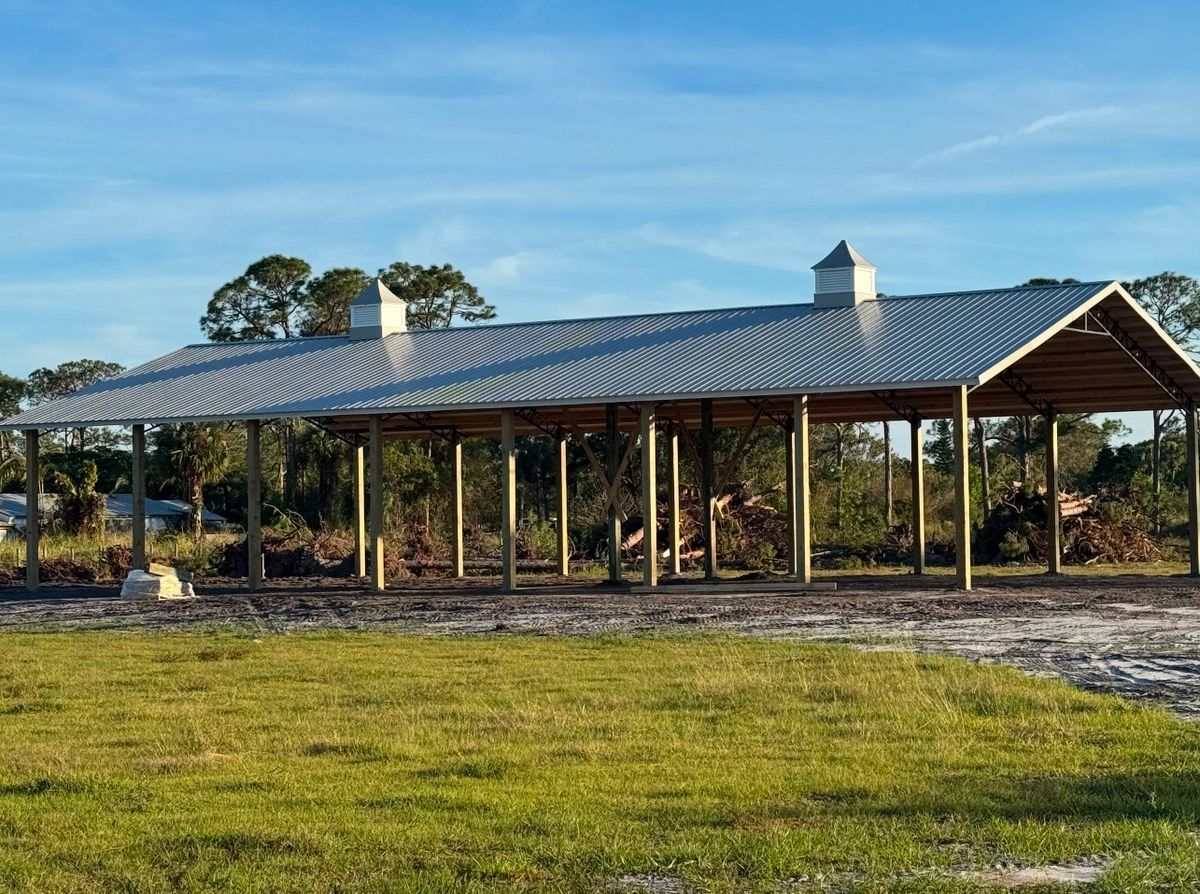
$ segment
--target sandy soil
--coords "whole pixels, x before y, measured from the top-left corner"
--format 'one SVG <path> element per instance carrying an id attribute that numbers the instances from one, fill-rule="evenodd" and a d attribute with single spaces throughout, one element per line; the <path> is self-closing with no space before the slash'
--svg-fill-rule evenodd
<path id="1" fill-rule="evenodd" d="M 247 595 L 242 581 L 206 580 L 200 585 L 201 599 L 161 602 L 121 600 L 115 586 L 48 585 L 34 598 L 17 588 L 0 588 L 0 630 L 140 629 L 173 630 L 228 628 L 281 632 L 326 628 L 388 630 L 447 635 L 492 632 L 580 635 L 682 629 L 716 629 L 753 635 L 854 642 L 865 648 L 909 648 L 1013 665 L 1031 673 L 1062 677 L 1082 687 L 1155 702 L 1187 717 L 1200 717 L 1200 585 L 1183 578 L 1134 576 L 1095 578 L 998 577 L 980 579 L 971 595 L 950 590 L 943 579 L 864 577 L 839 579 L 837 592 L 798 592 L 750 582 L 727 582 L 717 585 L 679 583 L 651 592 L 543 579 L 516 595 L 500 595 L 493 579 L 469 579 L 464 583 L 414 579 L 385 594 L 368 593 L 356 582 L 332 579 L 276 580 L 257 596 Z"/>

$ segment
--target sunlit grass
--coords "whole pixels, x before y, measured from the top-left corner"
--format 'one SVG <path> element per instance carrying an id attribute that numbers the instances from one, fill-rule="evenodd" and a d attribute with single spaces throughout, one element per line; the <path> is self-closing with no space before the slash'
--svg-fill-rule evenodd
<path id="1" fill-rule="evenodd" d="M 938 877 L 943 869 L 1013 860 L 1037 863 L 1103 852 L 1118 860 L 1102 890 L 1193 891 L 1200 882 L 1200 863 L 1192 833 L 1200 807 L 1200 730 L 1157 712 L 1010 671 L 931 657 L 714 636 L 649 638 L 436 638 L 350 633 L 268 637 L 75 633 L 5 635 L 0 648 L 0 889 L 22 891 L 605 891 L 623 873 L 656 873 L 688 879 L 700 891 L 777 891 L 780 880 L 811 872 L 833 873 L 848 890 L 970 890 L 969 882 Z"/>

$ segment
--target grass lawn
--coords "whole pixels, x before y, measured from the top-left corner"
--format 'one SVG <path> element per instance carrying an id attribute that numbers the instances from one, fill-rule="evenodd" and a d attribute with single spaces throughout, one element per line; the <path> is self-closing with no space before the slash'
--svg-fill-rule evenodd
<path id="1" fill-rule="evenodd" d="M 1200 858 L 1194 833 L 1200 806 L 1200 729 L 1160 713 L 1006 670 L 929 657 L 715 636 L 648 638 L 411 637 L 364 634 L 271 636 L 131 635 L 109 633 L 0 635 L 0 891 L 609 891 L 622 873 L 653 873 L 685 879 L 701 891 L 778 891 L 781 880 L 818 872 L 851 891 L 967 891 L 980 883 L 938 871 L 1005 861 L 1044 863 L 1103 853 L 1115 861 L 1096 891 L 1194 891 L 1200 888 Z"/>

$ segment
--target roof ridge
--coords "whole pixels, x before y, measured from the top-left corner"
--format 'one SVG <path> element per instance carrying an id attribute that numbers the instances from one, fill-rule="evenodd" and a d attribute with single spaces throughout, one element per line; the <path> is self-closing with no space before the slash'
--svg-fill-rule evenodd
<path id="1" fill-rule="evenodd" d="M 571 317 L 552 319 L 522 320 L 476 325 L 410 329 L 393 335 L 416 335 L 424 333 L 491 330 L 531 326 L 564 325 L 604 321 L 627 320 L 682 316 L 711 313 L 721 313 L 789 308 L 820 310 L 844 310 L 848 308 L 819 308 L 810 300 L 712 308 L 699 308 L 601 316 Z M 899 295 L 887 295 L 875 300 L 886 301 L 909 300 L 997 293 L 1111 285 L 1116 280 L 1098 280 L 1085 282 L 1034 286 L 1020 286 Z M 202 342 L 185 345 L 181 349 L 219 345 L 268 344 L 274 343 L 285 344 L 323 339 L 336 340 L 347 340 L 346 334 L 316 336 L 301 336 L 286 338 L 253 339 L 223 342 Z"/>

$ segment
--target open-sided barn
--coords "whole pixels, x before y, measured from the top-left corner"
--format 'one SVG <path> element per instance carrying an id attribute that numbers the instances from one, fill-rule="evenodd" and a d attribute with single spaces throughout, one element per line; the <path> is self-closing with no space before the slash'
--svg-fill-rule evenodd
<path id="1" fill-rule="evenodd" d="M 1040 414 L 1048 423 L 1047 465 L 1050 493 L 1057 491 L 1057 414 L 1180 408 L 1187 419 L 1192 573 L 1200 574 L 1196 430 L 1200 370 L 1116 281 L 888 297 L 876 294 L 874 267 L 844 241 L 817 265 L 814 300 L 785 305 L 415 331 L 406 329 L 404 304 L 377 280 L 353 302 L 345 336 L 190 345 L 81 392 L 29 409 L 1 427 L 27 432 L 31 488 L 36 484 L 38 430 L 104 425 L 133 427 L 134 517 L 144 513 L 144 429 L 149 424 L 207 420 L 245 423 L 250 477 L 249 517 L 250 586 L 261 585 L 259 434 L 263 420 L 303 417 L 356 445 L 358 569 L 377 588 L 383 588 L 383 500 L 371 499 L 368 537 L 366 494 L 381 494 L 383 440 L 435 434 L 451 442 L 456 486 L 455 568 L 462 574 L 462 440 L 471 437 L 500 437 L 504 469 L 501 488 L 504 585 L 515 588 L 515 436 L 521 434 L 553 437 L 558 443 L 560 569 L 566 571 L 566 442 L 587 433 L 636 433 L 623 459 L 611 450 L 605 466 L 585 449 L 608 494 L 610 544 L 620 543 L 616 490 L 632 451 L 641 445 L 647 557 L 658 557 L 656 438 L 668 437 L 669 562 L 677 563 L 679 449 L 689 450 L 702 472 L 707 574 L 716 572 L 714 430 L 769 419 L 787 432 L 793 568 L 799 583 L 811 582 L 808 431 L 813 422 L 901 420 L 910 423 L 913 457 L 922 457 L 922 423 L 948 417 L 953 423 L 957 584 L 971 588 L 967 419 L 972 416 Z M 922 479 L 917 462 L 913 493 L 916 572 L 924 571 Z M 1060 570 L 1057 501 L 1050 500 L 1050 572 Z M 38 584 L 36 532 L 30 533 L 29 586 Z M 659 560 L 644 564 L 644 584 L 657 584 Z M 619 549 L 610 547 L 610 575 L 620 577 Z M 144 546 L 135 523 L 135 553 L 144 561 Z"/>

